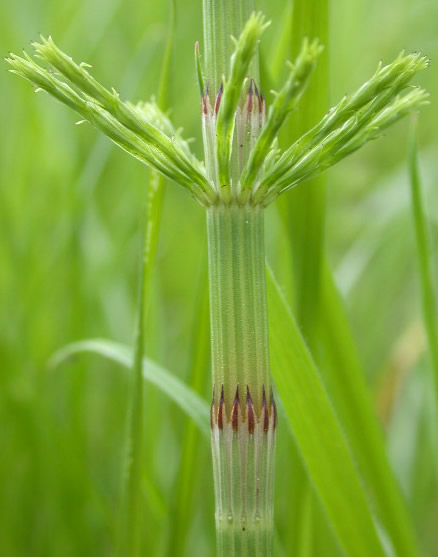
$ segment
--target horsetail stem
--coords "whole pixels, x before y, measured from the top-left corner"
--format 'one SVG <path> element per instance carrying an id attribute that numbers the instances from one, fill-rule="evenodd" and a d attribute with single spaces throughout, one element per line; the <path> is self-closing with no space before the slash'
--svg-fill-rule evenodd
<path id="1" fill-rule="evenodd" d="M 356 92 L 345 97 L 317 124 L 282 153 L 275 137 L 288 114 L 299 101 L 321 50 L 318 40 L 305 41 L 285 85 L 276 95 L 268 110 L 259 80 L 257 51 L 259 39 L 267 25 L 262 15 L 253 13 L 253 0 L 203 0 L 205 52 L 202 57 L 197 43 L 195 49 L 196 66 L 200 91 L 205 164 L 197 160 L 179 132 L 154 102 L 134 105 L 121 100 L 116 91 L 104 88 L 87 72 L 85 64 L 77 64 L 49 39 L 34 44 L 39 60 L 54 68 L 56 72 L 44 68 L 27 55 L 11 54 L 7 60 L 14 72 L 28 80 L 39 90 L 44 90 L 80 114 L 81 118 L 104 132 L 111 140 L 140 161 L 186 188 L 197 201 L 206 208 L 208 241 L 213 390 L 211 413 L 211 435 L 215 486 L 218 557 L 248 556 L 267 557 L 272 556 L 273 508 L 273 467 L 277 416 L 270 375 L 264 257 L 263 209 L 283 192 L 328 168 L 379 135 L 388 126 L 426 102 L 428 93 L 418 88 L 407 90 L 411 78 L 429 65 L 421 54 L 401 55 L 390 65 L 382 67 Z"/>
<path id="2" fill-rule="evenodd" d="M 266 26 L 263 16 L 251 12 L 250 2 L 225 1 L 226 10 L 218 3 L 204 0 L 205 77 L 201 79 L 206 85 L 202 93 L 201 111 L 207 174 L 217 192 L 218 202 L 207 209 L 207 221 L 212 357 L 213 396 L 211 410 L 211 432 L 215 493 L 217 545 L 219 557 L 247 556 L 262 557 L 273 555 L 273 485 L 275 434 L 277 417 L 270 378 L 264 250 L 264 207 L 249 203 L 250 187 L 242 189 L 240 179 L 265 123 L 266 104 L 260 89 L 258 73 L 258 41 Z M 233 53 L 229 52 L 231 34 L 235 35 Z"/>
<path id="3" fill-rule="evenodd" d="M 216 504 L 216 520 L 218 551 L 219 556 L 265 556 L 272 554 L 273 512 L 273 474 L 275 435 L 277 416 L 272 392 L 269 363 L 264 251 L 263 208 L 259 206 L 221 204 L 207 209 L 207 231 L 208 239 L 212 352 L 213 396 L 211 411 L 212 446 Z"/>

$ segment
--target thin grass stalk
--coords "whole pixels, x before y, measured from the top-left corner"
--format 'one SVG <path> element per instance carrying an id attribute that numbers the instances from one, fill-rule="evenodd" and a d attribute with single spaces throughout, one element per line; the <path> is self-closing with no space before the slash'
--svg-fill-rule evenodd
<path id="1" fill-rule="evenodd" d="M 143 360 L 145 356 L 146 337 L 146 324 L 151 295 L 151 282 L 156 256 L 165 182 L 164 178 L 152 169 L 150 177 L 144 216 L 139 276 L 138 313 L 134 347 L 133 372 L 133 381 L 128 436 L 127 472 L 124 500 L 120 517 L 119 536 L 117 551 L 119 556 L 127 555 L 138 557 L 141 553 L 141 544 L 143 516 L 141 507 L 142 493 L 144 434 L 144 393 Z M 170 25 L 159 88 L 158 101 L 162 108 L 167 103 L 170 62 L 172 50 L 176 16 L 175 9 L 175 0 L 171 0 L 171 8 Z"/>

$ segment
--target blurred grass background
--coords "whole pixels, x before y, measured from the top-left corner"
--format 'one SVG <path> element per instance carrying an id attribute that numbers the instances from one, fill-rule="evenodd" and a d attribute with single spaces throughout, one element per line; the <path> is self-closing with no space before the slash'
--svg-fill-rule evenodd
<path id="1" fill-rule="evenodd" d="M 49 373 L 46 364 L 54 350 L 72 341 L 90 337 L 105 337 L 131 345 L 134 329 L 141 219 L 148 171 L 86 125 L 75 127 L 75 116 L 44 94 L 36 95 L 29 85 L 6 73 L 6 63 L 0 75 L 0 117 L 4 131 L 0 159 L 0 554 L 10 557 L 54 557 L 111 555 L 117 525 L 128 392 L 127 372 L 89 355 Z M 377 411 L 385 428 L 392 465 L 402 486 L 425 557 L 438 556 L 438 497 L 429 367 L 421 316 L 419 284 L 407 172 L 408 120 L 329 172 L 326 237 L 328 254 L 345 299 Z M 147 99 L 156 92 L 165 45 L 169 13 L 167 3 L 106 0 L 7 3 L 1 0 L 0 44 L 4 53 L 26 49 L 38 33 L 51 34 L 63 50 L 93 65 L 95 77 L 132 100 Z M 438 239 L 438 135 L 437 80 L 435 67 L 438 51 L 438 2 L 424 0 L 333 0 L 331 7 L 330 82 L 332 102 L 358 86 L 374 70 L 378 60 L 391 61 L 401 49 L 424 51 L 432 60 L 431 68 L 418 81 L 431 92 L 432 103 L 421 114 L 419 155 L 435 253 Z M 195 434 L 180 411 L 153 387 L 146 387 L 146 425 L 147 451 L 144 476 L 145 547 L 148 555 L 214 555 L 213 492 L 209 442 Z M 147 344 L 147 354 L 210 397 L 209 363 L 199 356 L 199 343 L 208 343 L 201 327 L 205 286 L 206 244 L 203 211 L 181 190 L 170 184 L 166 194 Z M 193 59 L 193 43 L 202 39 L 201 1 L 179 2 L 170 89 L 173 120 L 195 139 L 194 150 L 201 152 L 198 94 Z M 280 423 L 276 477 L 276 523 L 279 536 L 278 555 L 287 554 L 290 517 L 295 511 L 293 470 L 288 459 L 290 440 Z M 257 4 L 272 20 L 261 49 L 268 67 L 284 25 L 286 0 L 262 0 Z M 277 212 L 274 207 L 267 212 L 267 254 L 280 278 L 286 273 Z M 341 555 L 322 514 L 312 526 L 314 556 Z M 195 357 L 206 370 L 200 378 L 192 373 Z M 183 446 L 189 436 L 192 440 L 192 467 Z M 190 471 L 181 490 L 183 464 Z"/>

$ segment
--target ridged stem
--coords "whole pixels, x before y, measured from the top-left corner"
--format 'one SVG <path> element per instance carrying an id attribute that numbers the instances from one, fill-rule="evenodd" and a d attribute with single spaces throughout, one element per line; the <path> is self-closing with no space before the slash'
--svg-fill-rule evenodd
<path id="1" fill-rule="evenodd" d="M 205 71 L 206 83 L 214 99 L 220 87 L 223 77 L 228 78 L 230 66 L 230 61 L 234 46 L 230 36 L 238 38 L 244 25 L 255 8 L 255 0 L 203 0 L 204 49 Z M 249 74 L 258 82 L 258 62 L 256 57 L 252 64 Z"/>
<path id="2" fill-rule="evenodd" d="M 270 557 L 272 553 L 273 513 L 273 466 L 276 420 L 276 411 L 271 388 L 269 361 L 264 252 L 263 208 L 233 204 L 213 206 L 207 209 L 207 220 L 212 350 L 213 394 L 211 421 L 212 427 L 212 449 L 215 487 L 218 557 Z"/>

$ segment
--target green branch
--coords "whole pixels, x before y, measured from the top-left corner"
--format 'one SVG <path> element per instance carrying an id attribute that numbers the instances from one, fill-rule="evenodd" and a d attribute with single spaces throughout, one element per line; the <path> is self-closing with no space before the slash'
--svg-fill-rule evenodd
<path id="1" fill-rule="evenodd" d="M 390 125 L 427 102 L 428 93 L 418 87 L 403 95 L 399 95 L 408 85 L 413 76 L 428 67 L 428 60 L 420 54 L 411 54 L 406 56 L 402 53 L 392 64 L 384 67 L 380 66 L 372 78 L 351 95 L 345 97 L 313 128 L 296 141 L 271 167 L 267 169 L 259 190 L 268 192 L 264 203 L 268 203 L 283 192 L 293 187 L 303 180 L 313 177 L 358 149 L 367 142 L 378 137 Z M 256 194 L 255 200 L 261 196 Z"/>
<path id="2" fill-rule="evenodd" d="M 38 57 L 55 68 L 61 76 L 40 66 L 25 52 L 22 57 L 12 54 L 6 60 L 13 68 L 12 72 L 28 80 L 40 90 L 44 90 L 77 112 L 83 119 L 99 129 L 115 143 L 133 156 L 171 180 L 185 187 L 203 204 L 210 202 L 215 198 L 215 194 L 205 175 L 203 167 L 189 151 L 186 142 L 182 141 L 158 106 L 148 103 L 149 112 L 143 105 L 137 106 L 120 100 L 119 94 L 115 90 L 109 91 L 97 82 L 85 69 L 86 64 L 77 64 L 57 47 L 51 38 L 47 39 L 42 38 L 42 42 L 33 44 Z M 152 110 L 155 114 L 154 125 L 145 118 Z M 166 121 L 166 127 L 162 130 L 155 126 Z"/>
<path id="3" fill-rule="evenodd" d="M 252 14 L 242 31 L 240 37 L 235 44 L 235 49 L 231 59 L 230 77 L 225 82 L 223 86 L 223 94 L 221 89 L 218 94 L 218 102 L 220 102 L 216 123 L 217 153 L 219 181 L 221 187 L 225 186 L 228 192 L 230 185 L 230 159 L 236 111 L 241 100 L 244 85 L 251 62 L 255 55 L 260 36 L 269 24 L 265 22 L 263 14 Z"/>
<path id="4" fill-rule="evenodd" d="M 316 60 L 323 49 L 317 39 L 310 43 L 305 39 L 300 53 L 295 63 L 291 65 L 290 75 L 282 89 L 276 95 L 274 101 L 269 110 L 266 123 L 259 136 L 246 166 L 242 173 L 241 182 L 242 189 L 251 188 L 261 168 L 263 163 L 270 151 L 273 143 L 280 129 L 289 113 L 296 107 L 306 87 L 309 78 L 316 64 Z"/>

